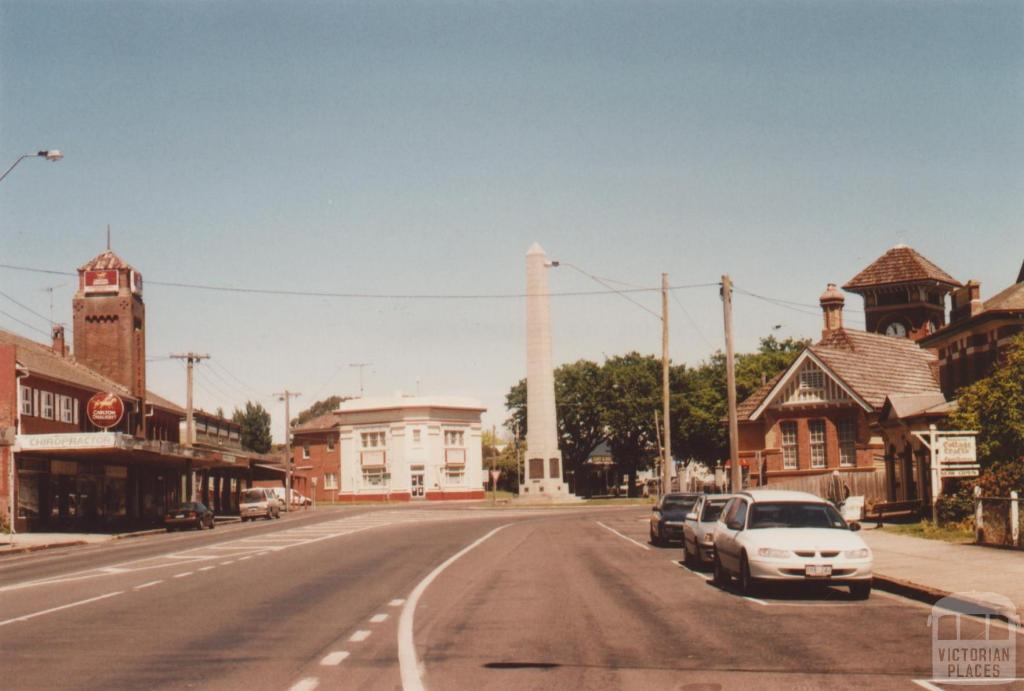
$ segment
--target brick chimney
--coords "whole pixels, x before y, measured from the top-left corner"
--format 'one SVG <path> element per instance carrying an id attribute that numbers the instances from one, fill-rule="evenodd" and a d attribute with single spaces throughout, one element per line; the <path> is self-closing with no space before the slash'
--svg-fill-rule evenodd
<path id="1" fill-rule="evenodd" d="M 970 280 L 962 287 L 952 292 L 952 307 L 950 317 L 950 323 L 962 321 L 975 316 L 984 310 L 984 305 L 980 297 L 980 283 L 975 280 Z"/>
<path id="2" fill-rule="evenodd" d="M 832 334 L 843 330 L 843 310 L 845 299 L 835 283 L 829 283 L 825 292 L 820 296 L 819 301 L 823 311 L 824 319 L 824 327 L 822 333 L 822 338 L 826 339 Z"/>
<path id="3" fill-rule="evenodd" d="M 52 348 L 55 353 L 62 357 L 66 357 L 67 353 L 67 349 L 65 339 L 65 327 L 62 325 L 54 324 L 51 329 L 52 341 Z"/>

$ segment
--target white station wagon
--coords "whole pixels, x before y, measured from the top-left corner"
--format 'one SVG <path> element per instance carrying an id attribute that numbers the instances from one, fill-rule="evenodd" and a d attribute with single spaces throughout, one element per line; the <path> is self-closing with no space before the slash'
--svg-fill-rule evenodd
<path id="1" fill-rule="evenodd" d="M 848 524 L 831 503 L 811 494 L 791 491 L 753 490 L 739 493 L 724 508 L 714 532 L 714 580 L 721 586 L 738 577 L 741 591 L 748 594 L 761 582 L 812 581 L 849 586 L 852 595 L 859 599 L 866 599 L 871 593 L 873 559 L 870 549 L 855 532 L 861 527 L 856 523 Z"/>

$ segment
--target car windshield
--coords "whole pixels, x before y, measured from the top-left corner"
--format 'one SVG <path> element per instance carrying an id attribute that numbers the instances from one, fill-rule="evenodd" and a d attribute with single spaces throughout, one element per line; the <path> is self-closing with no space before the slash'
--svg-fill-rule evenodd
<path id="1" fill-rule="evenodd" d="M 265 497 L 263 490 L 247 490 L 242 496 L 241 501 L 249 503 L 264 501 Z"/>
<path id="2" fill-rule="evenodd" d="M 193 511 L 199 511 L 203 510 L 202 504 L 187 502 L 181 504 L 178 509 L 180 511 L 184 510 Z"/>
<path id="3" fill-rule="evenodd" d="M 703 522 L 717 521 L 721 514 L 724 507 L 727 502 L 721 502 L 709 503 L 711 502 L 705 504 L 700 520 Z"/>
<path id="4" fill-rule="evenodd" d="M 813 502 L 756 502 L 751 506 L 748 529 L 786 528 L 824 528 L 847 529 L 847 524 L 837 510 L 830 504 Z"/>
<path id="5" fill-rule="evenodd" d="M 665 511 L 681 511 L 688 512 L 692 509 L 696 502 L 696 498 L 666 498 L 663 503 L 662 509 Z"/>

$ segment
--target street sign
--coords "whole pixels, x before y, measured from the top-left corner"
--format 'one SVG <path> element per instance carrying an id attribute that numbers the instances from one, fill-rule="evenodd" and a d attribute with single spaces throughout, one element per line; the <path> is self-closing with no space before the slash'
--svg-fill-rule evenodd
<path id="1" fill-rule="evenodd" d="M 491 470 L 490 475 L 492 482 L 495 482 L 500 478 L 501 472 L 500 470 Z"/>
<path id="2" fill-rule="evenodd" d="M 942 436 L 937 439 L 938 444 L 937 455 L 939 462 L 939 468 L 940 478 L 953 478 L 974 477 L 980 475 L 980 466 L 977 461 L 976 448 L 976 441 L 973 435 L 963 436 Z"/>

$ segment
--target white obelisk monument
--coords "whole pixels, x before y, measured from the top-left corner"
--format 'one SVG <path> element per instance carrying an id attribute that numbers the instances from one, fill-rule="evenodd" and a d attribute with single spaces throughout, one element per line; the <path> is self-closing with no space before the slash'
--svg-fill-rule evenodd
<path id="1" fill-rule="evenodd" d="M 548 269 L 551 265 L 539 244 L 534 243 L 526 253 L 527 361 L 527 431 L 524 475 L 519 494 L 523 499 L 551 499 L 568 497 L 568 488 L 562 476 L 562 457 L 558 445 L 549 303 Z"/>

